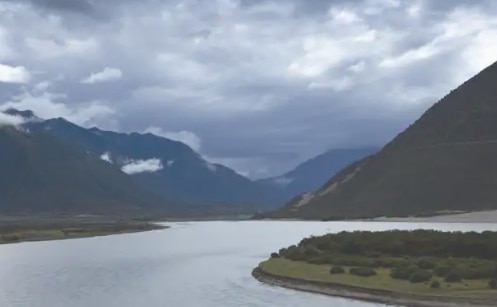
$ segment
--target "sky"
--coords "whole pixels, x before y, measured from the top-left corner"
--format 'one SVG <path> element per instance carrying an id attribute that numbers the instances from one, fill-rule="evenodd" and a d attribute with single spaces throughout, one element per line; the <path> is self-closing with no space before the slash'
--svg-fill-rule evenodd
<path id="1" fill-rule="evenodd" d="M 260 178 L 283 173 L 302 161 L 332 148 L 352 148 L 383 145 L 423 113 L 427 108 L 464 81 L 497 60 L 497 1 L 450 0 L 209 0 L 0 0 L 0 108 L 30 109 L 43 118 L 64 117 L 80 125 L 124 132 L 149 132 L 185 142 L 210 161 L 224 164 L 251 178 Z"/>

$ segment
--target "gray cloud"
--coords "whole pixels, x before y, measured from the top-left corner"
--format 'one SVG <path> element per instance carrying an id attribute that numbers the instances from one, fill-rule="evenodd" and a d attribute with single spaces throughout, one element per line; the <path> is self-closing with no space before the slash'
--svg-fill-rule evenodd
<path id="1" fill-rule="evenodd" d="M 0 64 L 12 67 L 24 67 L 31 77 L 26 84 L 0 84 L 0 105 L 34 109 L 44 117 L 64 116 L 83 125 L 128 131 L 155 131 L 183 138 L 212 161 L 225 163 L 243 173 L 256 177 L 280 173 L 300 161 L 332 147 L 354 147 L 384 144 L 448 91 L 495 60 L 497 52 L 494 42 L 497 32 L 496 1 L 378 0 L 318 0 L 314 1 L 228 0 L 204 1 L 193 0 L 59 1 L 0 1 L 0 11 L 9 11 L 0 20 Z M 84 84 L 80 81 L 101 71 L 105 67 L 119 68 L 124 76 L 111 82 Z"/>

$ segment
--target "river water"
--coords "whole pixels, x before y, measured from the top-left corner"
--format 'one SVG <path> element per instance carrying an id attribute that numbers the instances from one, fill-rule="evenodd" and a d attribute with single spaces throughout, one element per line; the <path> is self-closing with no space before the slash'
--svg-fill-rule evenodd
<path id="1" fill-rule="evenodd" d="M 232 306 L 314 306 L 338 306 L 363 307 L 377 305 L 299 292 L 261 284 L 251 277 L 251 270 L 272 252 L 300 241 L 303 237 L 347 230 L 373 230 L 425 228 L 447 230 L 497 230 L 497 224 L 428 224 L 364 222 L 286 222 L 260 221 L 227 222 L 204 222 L 169 223 L 170 229 L 140 233 L 59 241 L 31 242 L 0 246 L 0 306 L 45 307 L 130 307 L 200 306 L 205 307 Z"/>

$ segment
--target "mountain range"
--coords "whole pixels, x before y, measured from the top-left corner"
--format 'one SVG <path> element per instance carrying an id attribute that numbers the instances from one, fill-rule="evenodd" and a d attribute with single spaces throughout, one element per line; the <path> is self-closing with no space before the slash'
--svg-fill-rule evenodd
<path id="1" fill-rule="evenodd" d="M 0 156 L 5 183 L 21 168 L 26 172 L 21 180 L 3 186 L 6 194 L 18 193 L 17 197 L 3 198 L 0 204 L 0 211 L 38 212 L 69 212 L 92 213 L 141 210 L 145 212 L 158 212 L 176 215 L 199 215 L 245 213 L 266 210 L 273 210 L 294 196 L 323 184 L 329 175 L 356 159 L 371 153 L 373 149 L 333 150 L 308 161 L 281 177 L 292 178 L 292 183 L 284 185 L 278 183 L 278 178 L 253 181 L 222 165 L 211 163 L 185 144 L 148 133 L 121 133 L 92 128 L 84 128 L 62 118 L 42 119 L 29 110 L 20 111 L 12 109 L 3 112 L 11 116 L 22 117 L 25 122 L 20 129 L 5 127 L 1 128 L 4 134 L 8 133 L 12 139 L 0 138 L 0 147 L 5 148 L 18 148 L 16 152 L 11 149 Z M 26 160 L 13 163 L 17 156 L 25 156 Z M 24 202 L 19 195 L 31 195 Z M 84 185 L 73 177 L 84 178 Z M 32 181 L 44 182 L 39 186 L 33 185 Z M 28 139 L 32 145 L 23 146 Z M 34 187 L 38 193 L 31 193 Z M 40 202 L 44 205 L 33 205 Z"/>
<path id="2" fill-rule="evenodd" d="M 417 121 L 396 137 L 378 153 L 350 165 L 331 178 L 326 184 L 316 191 L 298 196 L 281 209 L 266 215 L 275 218 L 333 219 L 390 216 L 432 215 L 446 212 L 497 209 L 497 63 L 494 63 L 450 93 L 426 111 Z"/>

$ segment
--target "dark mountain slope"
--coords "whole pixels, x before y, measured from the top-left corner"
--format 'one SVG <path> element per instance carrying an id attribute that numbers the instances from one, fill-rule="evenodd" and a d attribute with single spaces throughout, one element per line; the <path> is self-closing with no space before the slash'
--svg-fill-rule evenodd
<path id="1" fill-rule="evenodd" d="M 54 137 L 40 133 L 23 133 L 12 127 L 0 127 L 0 213 L 26 213 L 30 212 L 41 213 L 121 213 L 156 212 L 161 211 L 162 200 L 153 196 L 135 184 L 131 178 L 116 168 L 91 155 L 76 149 Z"/>
<path id="2" fill-rule="evenodd" d="M 155 159 L 160 161 L 162 168 L 152 172 L 131 173 L 131 177 L 147 189 L 159 195 L 176 204 L 175 211 L 187 211 L 197 213 L 209 211 L 209 213 L 230 212 L 232 207 L 235 211 L 253 212 L 258 209 L 270 208 L 275 202 L 277 192 L 262 184 L 253 182 L 224 166 L 217 164 L 211 164 L 185 144 L 147 133 L 143 134 L 135 133 L 127 134 L 101 130 L 96 128 L 86 129 L 59 118 L 30 123 L 26 126 L 33 131 L 42 131 L 58 137 L 79 147 L 97 156 L 108 154 L 115 166 L 121 167 L 134 161 L 140 161 Z M 207 208 L 214 208 L 214 212 Z"/>
<path id="3" fill-rule="evenodd" d="M 294 217 L 315 219 L 368 217 L 379 216 L 401 216 L 421 214 L 433 214 L 441 211 L 497 209 L 497 62 L 456 89 L 428 110 L 423 116 L 386 146 L 383 150 L 374 156 L 358 162 L 340 172 L 318 191 L 296 198 L 281 210 L 272 214 L 273 217 Z"/>
<path id="4" fill-rule="evenodd" d="M 285 202 L 303 193 L 313 191 L 319 188 L 327 182 L 331 176 L 335 175 L 339 171 L 354 162 L 377 152 L 379 148 L 368 148 L 346 149 L 333 149 L 306 161 L 301 164 L 294 169 L 280 176 L 259 180 L 259 182 L 272 186 L 275 189 L 281 190 L 281 194 Z"/>

